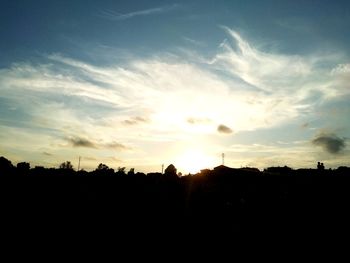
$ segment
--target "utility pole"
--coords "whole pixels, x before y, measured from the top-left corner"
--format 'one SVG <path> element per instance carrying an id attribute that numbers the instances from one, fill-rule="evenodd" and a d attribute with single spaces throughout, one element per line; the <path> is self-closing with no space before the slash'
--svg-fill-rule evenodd
<path id="1" fill-rule="evenodd" d="M 78 168 L 78 172 L 80 170 L 80 166 L 81 158 L 79 155 Z"/>
<path id="2" fill-rule="evenodd" d="M 164 172 L 164 164 L 162 164 L 162 175 Z"/>
<path id="3" fill-rule="evenodd" d="M 224 161 L 225 155 L 226 154 L 222 153 L 222 164 L 224 167 Z"/>

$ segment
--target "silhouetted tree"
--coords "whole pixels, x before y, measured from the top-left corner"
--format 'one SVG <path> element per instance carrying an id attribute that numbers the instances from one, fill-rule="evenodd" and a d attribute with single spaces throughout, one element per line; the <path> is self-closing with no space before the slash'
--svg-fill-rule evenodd
<path id="1" fill-rule="evenodd" d="M 108 170 L 109 168 L 106 164 L 100 163 L 97 168 L 96 170 Z"/>
<path id="2" fill-rule="evenodd" d="M 170 164 L 165 170 L 164 174 L 167 176 L 177 176 L 177 170 L 173 164 Z"/>
<path id="3" fill-rule="evenodd" d="M 116 174 L 119 175 L 126 175 L 125 169 L 127 168 L 124 167 L 118 167 Z"/>
<path id="4" fill-rule="evenodd" d="M 10 160 L 7 159 L 3 157 L 0 157 L 0 175 L 9 175 L 12 171 L 13 170 L 13 166 Z"/>
<path id="5" fill-rule="evenodd" d="M 131 168 L 127 174 L 129 175 L 127 176 L 131 176 L 135 175 L 135 169 L 133 168 Z"/>
<path id="6" fill-rule="evenodd" d="M 66 162 L 61 163 L 59 167 L 61 169 L 69 170 L 73 170 L 73 166 L 70 161 L 66 161 Z"/>
<path id="7" fill-rule="evenodd" d="M 27 174 L 29 172 L 30 168 L 30 164 L 26 162 L 21 162 L 17 164 L 17 170 L 20 174 L 24 175 L 22 174 Z"/>
<path id="8" fill-rule="evenodd" d="M 97 168 L 96 168 L 94 172 L 96 175 L 103 176 L 110 176 L 114 175 L 114 169 L 108 167 L 106 164 L 100 163 Z"/>

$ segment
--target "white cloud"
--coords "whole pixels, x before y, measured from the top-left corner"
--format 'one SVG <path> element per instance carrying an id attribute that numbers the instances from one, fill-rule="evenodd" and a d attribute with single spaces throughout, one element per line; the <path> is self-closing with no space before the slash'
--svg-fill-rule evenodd
<path id="1" fill-rule="evenodd" d="M 214 120 L 214 124 L 208 123 L 205 127 L 201 127 L 202 131 L 210 133 L 215 131 L 215 124 L 226 123 L 235 131 L 252 130 L 263 127 L 270 127 L 282 123 L 298 116 L 299 112 L 306 110 L 312 106 L 301 101 L 313 90 L 328 90 L 327 83 L 320 84 L 314 77 L 313 71 L 317 71 L 311 62 L 299 57 L 264 53 L 254 49 L 235 32 L 227 29 L 239 47 L 237 52 L 226 43 L 224 45 L 225 49 L 217 55 L 212 63 L 215 67 L 229 72 L 238 79 L 227 80 L 207 67 L 203 68 L 198 64 L 190 63 L 180 59 L 170 60 L 159 58 L 131 61 L 128 65 L 109 67 L 98 67 L 56 54 L 48 57 L 50 63 L 37 66 L 26 64 L 16 64 L 10 69 L 1 71 L 1 81 L 8 94 L 22 91 L 28 92 L 56 95 L 74 96 L 80 104 L 83 99 L 107 104 L 116 111 L 107 112 L 105 118 L 117 123 L 128 118 L 133 115 L 151 115 L 152 125 L 152 130 L 167 131 L 174 133 L 189 132 L 193 127 L 185 121 L 190 117 Z M 60 120 L 67 116 L 74 122 L 80 123 L 74 116 L 74 112 L 79 112 L 79 107 L 71 109 L 65 109 L 64 100 L 60 106 L 62 111 L 55 109 L 56 115 L 63 114 Z M 48 107 L 43 106 L 47 112 L 53 104 L 48 103 Z M 255 86 L 255 91 L 249 88 Z M 69 113 L 64 111 L 74 111 Z"/>
<path id="2" fill-rule="evenodd" d="M 322 57 L 304 57 L 264 52 L 255 48 L 236 32 L 226 28 L 233 44 L 226 41 L 213 59 L 198 58 L 198 62 L 188 60 L 179 56 L 159 56 L 147 59 L 135 59 L 126 64 L 117 64 L 106 67 L 93 65 L 57 54 L 50 55 L 42 64 L 18 63 L 7 69 L 0 70 L 0 81 L 1 97 L 23 106 L 31 117 L 32 126 L 48 127 L 62 134 L 62 138 L 73 136 L 83 136 L 101 144 L 116 142 L 129 145 L 136 153 L 140 147 L 147 152 L 148 143 L 153 142 L 161 143 L 196 140 L 202 135 L 219 136 L 217 129 L 218 125 L 225 124 L 235 132 L 274 127 L 288 122 L 307 112 L 313 112 L 316 102 L 335 97 L 346 92 L 343 86 L 332 85 L 339 82 L 338 72 L 346 73 L 348 69 L 347 64 L 337 66 L 333 71 L 319 67 L 317 62 L 322 61 Z M 133 120 L 137 116 L 148 122 L 138 122 L 133 125 L 125 125 L 125 120 Z M 198 123 L 188 123 L 189 118 L 210 121 Z M 316 92 L 319 96 L 313 97 Z"/>
<path id="3" fill-rule="evenodd" d="M 350 64 L 339 64 L 334 68 L 332 69 L 331 74 L 335 75 L 342 74 L 350 73 Z"/>
<path id="4" fill-rule="evenodd" d="M 286 165 L 293 168 L 310 167 L 314 167 L 318 160 L 317 151 L 312 147 L 310 147 L 310 142 L 306 141 L 301 142 L 295 141 L 281 145 L 280 143 L 260 144 L 237 144 L 231 145 L 225 152 L 229 163 L 233 166 L 248 166 L 255 167 L 262 169 L 273 166 L 282 166 Z"/>
<path id="5" fill-rule="evenodd" d="M 275 54 L 263 52 L 258 50 L 253 47 L 236 32 L 228 28 L 225 29 L 234 41 L 234 44 L 238 47 L 234 48 L 227 41 L 222 43 L 223 52 L 220 52 L 215 58 L 213 63 L 222 65 L 226 70 L 242 79 L 248 83 L 266 92 L 276 92 L 276 86 L 278 86 L 278 91 L 283 91 L 283 89 L 293 89 L 296 84 L 300 84 L 304 79 L 312 74 L 314 69 L 313 66 L 312 61 L 298 56 Z"/>
<path id="6" fill-rule="evenodd" d="M 348 63 L 346 64 L 339 64 L 330 71 L 330 74 L 331 80 L 329 84 L 329 89 L 333 95 L 333 98 L 349 98 L 350 96 L 350 91 L 349 87 L 350 79 L 350 64 Z"/>

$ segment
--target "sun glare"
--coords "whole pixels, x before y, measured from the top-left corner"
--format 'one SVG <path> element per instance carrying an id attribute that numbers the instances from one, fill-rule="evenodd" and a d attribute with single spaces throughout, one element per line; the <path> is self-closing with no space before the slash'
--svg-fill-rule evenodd
<path id="1" fill-rule="evenodd" d="M 192 150 L 187 152 L 186 152 L 182 155 L 176 160 L 176 165 L 178 169 L 178 171 L 184 173 L 182 174 L 187 174 L 189 173 L 194 174 L 198 172 L 200 172 L 200 170 L 212 167 L 214 165 L 215 161 L 213 158 L 200 151 Z"/>

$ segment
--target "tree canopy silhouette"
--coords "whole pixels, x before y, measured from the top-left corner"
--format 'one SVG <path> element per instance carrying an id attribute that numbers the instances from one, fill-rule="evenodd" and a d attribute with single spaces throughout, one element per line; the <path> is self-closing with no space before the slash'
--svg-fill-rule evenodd
<path id="1" fill-rule="evenodd" d="M 66 161 L 66 162 L 61 163 L 59 167 L 61 169 L 69 170 L 73 170 L 73 166 L 70 161 Z"/>
<path id="2" fill-rule="evenodd" d="M 96 169 L 97 170 L 108 170 L 109 168 L 106 164 L 100 163 Z"/>
<path id="3" fill-rule="evenodd" d="M 177 176 L 177 170 L 173 164 L 170 164 L 165 170 L 164 174 L 167 176 Z"/>

